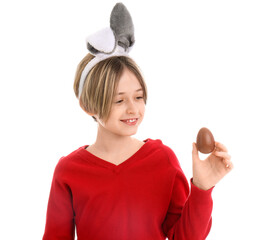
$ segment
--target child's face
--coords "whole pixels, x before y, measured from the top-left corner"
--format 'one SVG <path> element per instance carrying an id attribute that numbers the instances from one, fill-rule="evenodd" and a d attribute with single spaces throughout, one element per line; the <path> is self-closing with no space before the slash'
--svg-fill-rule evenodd
<path id="1" fill-rule="evenodd" d="M 142 88 L 138 80 L 135 75 L 131 72 L 129 70 L 125 69 L 119 81 L 113 101 L 111 111 L 107 121 L 105 122 L 101 120 L 96 116 L 98 122 L 102 130 L 107 131 L 114 134 L 124 136 L 129 136 L 134 135 L 137 131 L 138 127 L 142 121 L 144 116 L 145 108 L 145 103 L 143 97 L 143 93 Z"/>

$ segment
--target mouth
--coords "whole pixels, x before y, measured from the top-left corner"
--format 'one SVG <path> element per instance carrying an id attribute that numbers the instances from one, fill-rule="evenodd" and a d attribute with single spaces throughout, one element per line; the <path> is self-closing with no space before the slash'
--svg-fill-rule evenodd
<path id="1" fill-rule="evenodd" d="M 125 119 L 120 121 L 126 124 L 131 126 L 136 125 L 137 121 L 138 123 L 138 118 L 132 118 L 128 119 Z"/>

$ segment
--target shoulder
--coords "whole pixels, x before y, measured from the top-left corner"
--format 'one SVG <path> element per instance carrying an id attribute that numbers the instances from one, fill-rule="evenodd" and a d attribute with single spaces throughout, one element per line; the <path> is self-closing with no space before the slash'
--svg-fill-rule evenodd
<path id="1" fill-rule="evenodd" d="M 164 159 L 166 158 L 174 173 L 175 173 L 174 178 L 177 188 L 178 187 L 184 183 L 185 188 L 188 193 L 188 191 L 189 187 L 188 182 L 184 173 L 181 167 L 178 159 L 176 155 L 172 149 L 161 141 L 160 139 L 156 139 L 156 140 L 151 139 L 150 141 L 159 149 L 159 153 L 161 156 L 162 154 Z"/>
<path id="2" fill-rule="evenodd" d="M 169 162 L 171 166 L 175 169 L 180 170 L 182 171 L 177 157 L 173 150 L 168 146 L 164 144 L 163 144 L 162 140 L 158 139 L 152 139 L 148 138 L 147 140 L 152 146 L 158 150 L 159 150 L 160 154 L 162 154 Z"/>
<path id="3" fill-rule="evenodd" d="M 72 170 L 72 167 L 77 160 L 79 157 L 80 159 L 80 152 L 87 146 L 85 145 L 80 147 L 66 155 L 61 157 L 58 161 L 55 168 L 54 174 L 58 176 L 60 175 L 60 176 L 69 170 Z"/>

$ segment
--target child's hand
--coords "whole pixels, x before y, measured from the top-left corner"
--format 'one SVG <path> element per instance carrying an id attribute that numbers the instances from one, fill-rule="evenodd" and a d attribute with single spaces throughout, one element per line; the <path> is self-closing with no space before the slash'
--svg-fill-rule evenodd
<path id="1" fill-rule="evenodd" d="M 205 160 L 201 160 L 199 157 L 197 148 L 196 143 L 193 143 L 192 160 L 193 158 L 193 184 L 199 188 L 205 190 L 207 190 L 216 185 L 226 174 L 232 170 L 233 166 L 231 161 L 231 157 L 228 153 L 227 148 L 222 144 L 218 142 L 215 142 L 215 149 Z"/>

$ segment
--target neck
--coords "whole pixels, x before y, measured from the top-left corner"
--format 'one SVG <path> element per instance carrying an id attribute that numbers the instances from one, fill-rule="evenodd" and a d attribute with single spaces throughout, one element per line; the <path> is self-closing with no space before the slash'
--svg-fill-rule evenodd
<path id="1" fill-rule="evenodd" d="M 102 126 L 98 127 L 97 137 L 95 142 L 93 145 L 96 149 L 103 152 L 107 154 L 118 153 L 122 153 L 120 152 L 124 151 L 130 147 L 136 140 L 130 136 L 121 136 L 105 130 Z"/>

